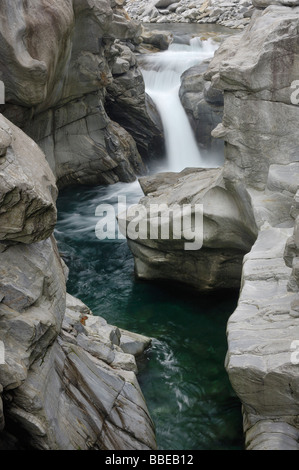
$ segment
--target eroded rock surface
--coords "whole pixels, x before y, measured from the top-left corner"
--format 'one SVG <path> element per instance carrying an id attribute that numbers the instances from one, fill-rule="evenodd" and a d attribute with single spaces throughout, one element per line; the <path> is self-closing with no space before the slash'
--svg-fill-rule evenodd
<path id="1" fill-rule="evenodd" d="M 1 188 L 0 211 L 1 230 L 0 257 L 0 448 L 4 450 L 24 448 L 50 450 L 104 449 L 109 450 L 148 450 L 156 448 L 154 428 L 136 378 L 137 368 L 135 356 L 140 355 L 151 344 L 151 339 L 110 326 L 103 318 L 94 317 L 88 307 L 78 300 L 66 294 L 67 268 L 60 256 L 52 233 L 56 222 L 56 203 L 57 191 L 54 177 L 43 153 L 33 141 L 6 119 L 0 116 L 0 146 L 2 153 L 0 160 L 0 184 Z"/>
<path id="2" fill-rule="evenodd" d="M 205 149 L 207 149 L 212 153 L 218 153 L 223 152 L 223 143 L 218 139 L 213 138 L 212 131 L 222 122 L 223 114 L 223 106 L 224 100 L 222 91 L 213 87 L 211 83 L 204 79 L 204 72 L 208 69 L 209 61 L 207 61 L 202 64 L 193 67 L 184 72 L 181 78 L 180 97 L 183 106 L 187 114 L 199 145 Z"/>
<path id="3" fill-rule="evenodd" d="M 13 3 L 5 0 L 1 3 L 0 74 L 6 89 L 6 104 L 2 110 L 6 117 L 20 127 L 41 146 L 60 187 L 76 184 L 111 184 L 119 181 L 130 182 L 147 171 L 139 151 L 146 152 L 163 144 L 163 133 L 155 106 L 146 97 L 139 69 L 132 51 L 141 41 L 141 26 L 129 18 L 122 6 L 123 1 L 105 0 L 92 1 L 86 0 L 69 0 L 62 5 L 58 0 L 35 0 Z M 124 122 L 127 115 L 133 123 L 127 127 L 134 132 L 134 137 L 122 127 L 120 122 L 114 122 L 107 114 L 105 107 L 108 86 L 115 106 L 123 110 Z M 140 123 L 136 117 L 136 108 L 140 108 L 144 118 Z"/>
<path id="4" fill-rule="evenodd" d="M 30 243 L 39 241 L 50 236 L 56 223 L 56 205 L 57 191 L 55 179 L 40 148 L 19 129 L 0 114 L 0 146 L 1 150 L 0 163 L 0 201 L 1 206 L 0 217 L 0 240 L 4 241 Z"/>
<path id="5" fill-rule="evenodd" d="M 200 291 L 208 291 L 216 289 L 237 288 L 239 284 L 243 256 L 250 248 L 255 239 L 254 227 L 248 227 L 247 222 L 233 197 L 225 188 L 222 177 L 222 169 L 187 169 L 180 173 L 161 174 L 156 176 L 140 178 L 141 186 L 146 195 L 139 203 L 146 208 L 146 212 L 142 218 L 148 226 L 158 224 L 159 235 L 156 239 L 151 237 L 149 232 L 147 237 L 134 239 L 128 237 L 128 243 L 135 257 L 135 271 L 138 277 L 145 279 L 163 279 L 177 281 L 191 286 Z M 202 204 L 204 210 L 203 245 L 201 249 L 186 248 L 185 244 L 190 242 L 182 227 L 178 240 L 173 239 L 172 232 L 172 224 L 170 220 L 170 237 L 161 238 L 161 232 L 164 221 L 168 219 L 171 210 L 176 206 L 182 207 L 185 203 L 193 206 Z M 158 221 L 156 214 L 150 212 L 153 206 L 161 206 L 162 216 Z M 193 224 L 195 224 L 193 213 Z"/>
<path id="6" fill-rule="evenodd" d="M 228 323 L 228 348 L 226 367 L 233 386 L 243 405 L 246 449 L 281 450 L 298 449 L 298 413 L 299 391 L 298 348 L 299 323 L 298 214 L 298 186 L 299 138 L 297 128 L 299 117 L 296 83 L 299 75 L 298 43 L 299 10 L 295 2 L 256 2 L 250 25 L 240 35 L 232 36 L 221 45 L 203 77 L 212 87 L 224 93 L 224 112 L 222 121 L 213 132 L 213 137 L 225 140 L 225 164 L 223 170 L 206 170 L 206 176 L 218 171 L 217 178 L 208 179 L 202 188 L 198 180 L 200 173 L 188 169 L 188 174 L 156 177 L 155 182 L 148 181 L 143 185 L 147 194 L 146 205 L 151 201 L 190 203 L 202 201 L 205 224 L 202 253 L 210 242 L 214 248 L 238 247 L 244 251 L 240 253 L 241 290 L 238 306 Z M 172 241 L 158 240 L 155 244 L 156 251 L 142 240 L 129 241 L 136 258 L 137 272 L 157 276 L 161 271 L 172 280 L 175 272 L 180 273 L 182 280 L 195 287 L 193 280 L 185 276 L 185 272 L 194 272 L 200 252 L 187 254 Z M 212 272 L 211 267 L 206 259 L 202 258 L 199 271 Z M 224 274 L 231 281 L 229 270 Z M 183 264 L 188 259 L 188 270 Z"/>
<path id="7" fill-rule="evenodd" d="M 7 406 L 6 414 L 9 420 L 16 421 L 29 436 L 29 444 L 34 448 L 45 450 L 75 450 L 79 449 L 94 450 L 149 450 L 155 448 L 155 437 L 153 424 L 150 417 L 136 377 L 137 368 L 134 356 L 124 351 L 121 346 L 121 337 L 131 337 L 129 332 L 121 333 L 119 329 L 109 325 L 102 317 L 96 317 L 79 301 L 67 294 L 66 309 L 62 327 L 56 341 L 48 346 L 43 356 L 32 364 L 26 379 L 21 386 L 11 392 L 12 401 Z M 137 343 L 140 354 L 149 345 L 150 339 L 134 334 L 131 342 Z"/>

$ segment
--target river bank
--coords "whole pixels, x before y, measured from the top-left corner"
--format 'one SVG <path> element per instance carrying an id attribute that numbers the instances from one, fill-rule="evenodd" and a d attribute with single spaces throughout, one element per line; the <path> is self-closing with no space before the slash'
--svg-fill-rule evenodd
<path id="1" fill-rule="evenodd" d="M 180 23 L 219 24 L 224 26 L 241 30 L 245 28 L 250 21 L 250 18 L 253 12 L 253 7 L 251 2 L 247 0 L 233 1 L 228 1 L 222 0 L 218 1 L 212 0 L 181 0 L 177 1 L 165 0 L 152 0 L 149 2 L 145 0 L 128 0 L 126 4 L 126 9 L 131 17 L 143 23 L 165 24 L 170 23 Z"/>

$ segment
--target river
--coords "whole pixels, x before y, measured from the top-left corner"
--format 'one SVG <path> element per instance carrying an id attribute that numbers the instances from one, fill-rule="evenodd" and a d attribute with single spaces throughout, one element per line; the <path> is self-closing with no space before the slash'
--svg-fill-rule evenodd
<path id="1" fill-rule="evenodd" d="M 91 308 L 94 314 L 102 316 L 111 324 L 152 337 L 152 346 L 138 362 L 139 372 L 138 378 L 156 428 L 158 447 L 165 450 L 226 450 L 243 448 L 242 423 L 240 404 L 231 387 L 224 366 L 226 350 L 226 322 L 236 307 L 238 296 L 237 292 L 209 295 L 198 295 L 186 288 L 161 283 L 137 281 L 134 275 L 134 261 L 125 240 L 98 240 L 95 234 L 95 228 L 99 219 L 95 216 L 96 208 L 103 203 L 117 206 L 118 196 L 126 196 L 128 204 L 137 203 L 143 194 L 137 181 L 130 184 L 121 183 L 108 187 L 80 187 L 61 191 L 58 201 L 58 221 L 55 232 L 60 251 L 70 270 L 68 291 L 82 300 Z M 176 46 L 154 58 L 156 71 L 166 71 L 173 83 L 173 87 L 166 86 L 165 93 L 178 88 L 177 78 L 180 74 L 182 64 L 174 71 L 167 57 L 173 53 L 189 55 L 191 62 L 186 62 L 187 66 L 193 65 L 214 51 L 216 46 L 210 42 L 203 45 L 197 39 L 188 47 Z M 177 170 L 185 166 L 206 166 L 192 135 L 188 139 L 188 149 L 182 161 L 182 149 L 178 154 L 179 142 L 174 146 L 170 139 L 174 132 L 169 129 L 166 169 Z M 147 91 L 159 105 L 160 113 L 171 97 L 161 99 L 162 85 L 166 79 L 153 79 L 155 74 L 144 72 Z M 179 128 L 184 127 L 184 140 L 187 123 L 181 115 Z M 177 115 L 179 103 L 173 97 Z"/>

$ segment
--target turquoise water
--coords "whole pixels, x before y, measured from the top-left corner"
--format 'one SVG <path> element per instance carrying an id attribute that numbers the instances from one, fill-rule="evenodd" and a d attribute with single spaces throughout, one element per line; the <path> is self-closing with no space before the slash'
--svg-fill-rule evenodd
<path id="1" fill-rule="evenodd" d="M 119 184 L 109 187 L 68 189 L 61 192 L 58 202 L 58 221 L 55 233 L 60 251 L 70 269 L 68 291 L 82 300 L 92 309 L 94 314 L 102 316 L 111 324 L 147 335 L 154 338 L 152 346 L 138 363 L 139 369 L 139 381 L 156 428 L 158 447 L 165 450 L 238 450 L 243 448 L 242 422 L 240 405 L 231 388 L 224 366 L 226 350 L 226 321 L 237 305 L 237 293 L 207 296 L 197 295 L 181 287 L 166 284 L 139 282 L 134 278 L 134 262 L 125 240 L 99 241 L 95 234 L 95 227 L 100 218 L 95 216 L 96 207 L 105 202 L 116 207 L 119 195 L 126 195 L 128 204 L 138 202 L 142 194 L 138 183 L 128 184 Z"/>

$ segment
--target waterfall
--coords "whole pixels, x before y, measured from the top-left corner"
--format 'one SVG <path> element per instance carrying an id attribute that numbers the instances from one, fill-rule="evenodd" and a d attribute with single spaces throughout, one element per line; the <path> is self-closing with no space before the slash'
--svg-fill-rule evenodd
<path id="1" fill-rule="evenodd" d="M 212 57 L 218 46 L 210 40 L 202 41 L 198 38 L 191 38 L 189 45 L 172 43 L 168 50 L 147 56 L 142 62 L 142 71 L 144 78 L 146 92 L 152 99 L 156 105 L 161 117 L 165 135 L 165 140 L 167 156 L 166 170 L 176 172 L 181 171 L 187 167 L 208 167 L 212 164 L 205 161 L 201 154 L 188 118 L 179 98 L 179 91 L 181 84 L 181 76 L 184 71 L 191 67 L 199 64 L 204 60 Z"/>

